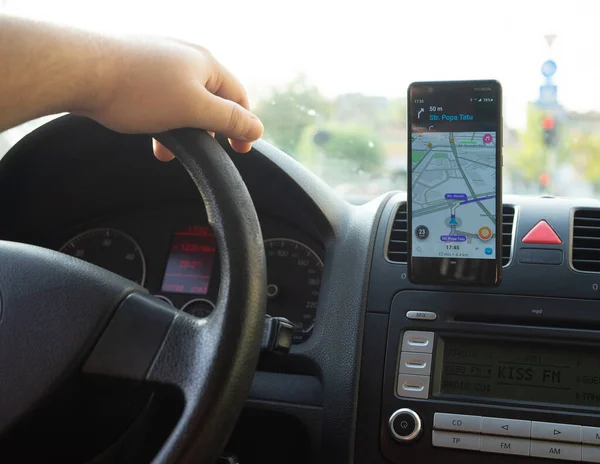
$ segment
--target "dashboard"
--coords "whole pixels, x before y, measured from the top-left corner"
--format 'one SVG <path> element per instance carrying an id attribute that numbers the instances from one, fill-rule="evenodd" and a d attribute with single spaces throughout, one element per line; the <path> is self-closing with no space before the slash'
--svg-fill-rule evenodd
<path id="1" fill-rule="evenodd" d="M 418 286 L 407 279 L 406 193 L 394 191 L 359 206 L 348 203 L 294 160 L 262 140 L 248 156 L 228 152 L 249 190 L 258 213 L 267 255 L 268 313 L 289 318 L 294 324 L 294 345 L 286 357 L 262 357 L 245 408 L 227 449 L 245 462 L 401 463 L 406 461 L 479 463 L 568 461 L 600 462 L 600 310 L 600 202 L 593 199 L 505 196 L 503 212 L 503 281 L 494 288 Z M 62 251 L 103 266 L 143 284 L 151 294 L 200 318 L 209 314 L 220 289 L 219 251 L 199 194 L 178 162 L 160 163 L 152 157 L 150 141 L 146 137 L 118 135 L 82 118 L 66 117 L 29 136 L 0 162 L 0 234 L 3 239 L 20 241 Z M 522 240 L 545 221 L 558 239 Z"/>
<path id="2" fill-rule="evenodd" d="M 366 318 L 356 443 L 357 461 L 366 462 L 379 453 L 378 463 L 417 460 L 428 462 L 543 462 L 547 459 L 582 462 L 600 462 L 599 398 L 600 386 L 598 353 L 600 348 L 598 292 L 600 264 L 600 202 L 594 200 L 541 197 L 505 196 L 503 208 L 503 280 L 498 287 L 484 288 L 468 287 L 416 286 L 408 281 L 406 273 L 406 196 L 399 193 L 388 202 L 380 221 L 375 245 Z"/>
<path id="3" fill-rule="evenodd" d="M 100 266 L 125 277 L 147 288 L 150 293 L 177 308 L 200 318 L 208 316 L 213 310 L 220 286 L 220 273 L 217 245 L 204 211 L 196 203 L 159 207 L 148 207 L 100 218 L 55 232 L 45 245 Z M 323 250 L 319 243 L 302 231 L 279 220 L 261 216 L 261 225 L 267 257 L 268 299 L 267 313 L 272 316 L 288 318 L 294 325 L 294 343 L 302 343 L 309 339 L 315 324 L 323 265 Z"/>
<path id="4" fill-rule="evenodd" d="M 289 463 L 345 461 L 351 454 L 362 334 L 359 328 L 364 315 L 373 234 L 382 205 L 381 200 L 353 207 L 295 160 L 262 140 L 255 144 L 253 152 L 243 155 L 230 151 L 226 139 L 219 139 L 245 182 L 257 211 L 267 255 L 268 311 L 272 316 L 284 315 L 294 323 L 294 344 L 287 356 L 267 355 L 261 358 L 250 389 L 247 404 L 227 449 L 247 462 L 276 463 L 289 446 L 299 451 L 289 456 Z M 0 239 L 21 242 L 74 254 L 142 282 L 150 294 L 166 299 L 177 308 L 205 316 L 218 296 L 220 279 L 219 246 L 211 242 L 210 221 L 197 188 L 178 161 L 163 163 L 153 157 L 151 139 L 146 136 L 116 134 L 85 118 L 66 116 L 43 126 L 19 142 L 0 161 Z M 49 447 L 83 428 L 42 427 Z M 149 420 L 148 430 L 160 430 L 173 414 L 167 405 Z M 111 407 L 116 421 L 129 416 L 124 413 L 127 404 L 140 404 L 136 396 Z M 99 417 L 108 417 L 106 387 L 101 387 L 103 402 Z M 61 404 L 52 423 L 61 422 L 66 406 Z M 97 427 L 96 439 L 117 427 Z M 79 434 L 80 448 L 91 435 Z M 86 412 L 74 407 L 73 414 Z M 107 419 L 98 419 L 95 423 L 104 424 Z"/>

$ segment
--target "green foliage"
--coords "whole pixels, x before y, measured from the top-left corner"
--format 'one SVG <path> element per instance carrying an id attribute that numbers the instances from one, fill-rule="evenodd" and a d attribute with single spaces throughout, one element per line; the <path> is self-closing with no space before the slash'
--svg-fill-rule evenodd
<path id="1" fill-rule="evenodd" d="M 584 178 L 592 183 L 596 188 L 600 187 L 600 134 L 581 132 L 583 131 L 574 131 L 569 135 L 568 142 L 568 151 L 572 157 L 571 161 L 576 167 L 578 171 L 582 173 Z"/>
<path id="2" fill-rule="evenodd" d="M 374 136 L 370 131 L 359 126 L 348 125 L 335 128 L 328 131 L 330 135 L 329 139 L 323 146 L 328 157 L 335 158 L 345 159 L 354 163 L 358 171 L 375 172 L 383 165 L 383 154 L 380 145 L 374 141 Z"/>
<path id="3" fill-rule="evenodd" d="M 542 121 L 545 114 L 531 103 L 527 112 L 527 126 L 525 131 L 519 132 L 518 136 L 520 143 L 520 147 L 516 149 L 506 149 L 504 157 L 506 164 L 507 171 L 510 171 L 519 178 L 525 180 L 533 182 L 538 182 L 539 176 L 543 173 L 547 166 L 547 149 L 543 142 L 543 134 Z"/>
<path id="4" fill-rule="evenodd" d="M 345 182 L 356 178 L 356 173 L 374 173 L 379 171 L 384 163 L 384 155 L 382 146 L 377 140 L 377 131 L 387 124 L 404 124 L 405 107 L 402 100 L 394 100 L 390 101 L 383 97 L 371 97 L 360 94 L 345 94 L 332 101 L 325 98 L 316 87 L 308 82 L 305 76 L 301 75 L 282 88 L 274 89 L 271 97 L 258 102 L 254 110 L 264 123 L 265 129 L 265 138 L 294 157 L 322 177 L 339 182 Z"/>
<path id="5" fill-rule="evenodd" d="M 323 120 L 327 120 L 331 117 L 332 103 L 325 98 L 314 85 L 309 84 L 305 76 L 301 75 L 281 89 L 274 89 L 270 97 L 259 102 L 253 110 L 262 121 L 265 127 L 265 139 L 269 141 L 287 153 L 295 156 L 298 143 L 306 127 L 314 125 Z"/>
<path id="6" fill-rule="evenodd" d="M 389 100 L 387 107 L 380 112 L 379 117 L 380 121 L 384 124 L 388 124 L 397 127 L 404 127 L 406 123 L 407 107 L 407 103 L 405 98 L 397 98 Z"/>
<path id="7" fill-rule="evenodd" d="M 273 89 L 270 96 L 259 101 L 254 110 L 265 124 L 265 139 L 282 149 L 334 186 L 351 187 L 358 191 L 367 185 L 389 181 L 396 187 L 400 182 L 399 175 L 405 183 L 404 172 L 398 165 L 405 156 L 406 98 L 390 98 L 353 93 L 340 95 L 329 100 L 302 74 L 287 84 Z M 572 113 L 558 121 L 557 130 L 558 147 L 548 148 L 544 143 L 543 119 L 548 114 L 532 103 L 528 106 L 526 127 L 523 131 L 506 130 L 504 151 L 505 173 L 512 183 L 527 191 L 552 190 L 554 181 L 564 164 L 572 164 L 577 171 L 600 190 L 600 134 L 597 130 L 600 119 L 599 113 Z M 540 187 L 540 176 L 543 172 L 550 175 L 551 183 L 545 187 Z"/>
<path id="8" fill-rule="evenodd" d="M 306 129 L 298 146 L 298 160 L 319 172 L 319 164 L 331 164 L 340 161 L 345 161 L 345 168 L 355 173 L 361 172 L 376 173 L 383 165 L 384 159 L 382 147 L 376 140 L 375 136 L 371 130 L 357 125 L 333 123 L 331 122 L 320 128 L 313 126 Z M 342 168 L 342 164 L 338 163 L 338 167 Z"/>

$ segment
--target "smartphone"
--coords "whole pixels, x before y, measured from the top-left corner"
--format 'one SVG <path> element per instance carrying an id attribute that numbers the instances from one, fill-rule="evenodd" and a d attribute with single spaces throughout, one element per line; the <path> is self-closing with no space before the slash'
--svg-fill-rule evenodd
<path id="1" fill-rule="evenodd" d="M 494 80 L 443 82 L 419 82 L 409 85 L 407 102 L 408 116 L 408 198 L 407 202 L 408 222 L 409 278 L 414 284 L 497 286 L 501 280 L 502 258 L 502 114 L 502 95 L 500 83 Z"/>

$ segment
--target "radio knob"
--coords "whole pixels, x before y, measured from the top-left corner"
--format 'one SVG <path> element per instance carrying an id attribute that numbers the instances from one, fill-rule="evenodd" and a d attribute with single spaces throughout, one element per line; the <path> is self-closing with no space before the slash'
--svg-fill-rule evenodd
<path id="1" fill-rule="evenodd" d="M 410 443 L 418 440 L 422 432 L 422 422 L 418 414 L 411 409 L 403 408 L 394 412 L 390 417 L 388 424 L 389 429 L 392 436 L 395 440 L 401 443 Z"/>

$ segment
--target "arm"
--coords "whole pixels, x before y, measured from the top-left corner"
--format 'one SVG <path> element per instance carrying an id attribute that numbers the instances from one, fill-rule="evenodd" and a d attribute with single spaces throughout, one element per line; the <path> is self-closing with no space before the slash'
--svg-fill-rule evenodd
<path id="1" fill-rule="evenodd" d="M 0 131 L 40 116 L 62 112 L 72 112 L 89 117 L 114 130 L 129 133 L 158 132 L 180 127 L 197 127 L 221 133 L 231 138 L 233 147 L 240 152 L 249 151 L 251 142 L 262 136 L 262 124 L 250 111 L 247 96 L 239 81 L 203 48 L 179 41 L 167 39 L 121 39 L 8 16 L 0 14 L 0 55 L 2 62 L 0 69 Z M 156 156 L 162 157 L 158 146 Z"/>

